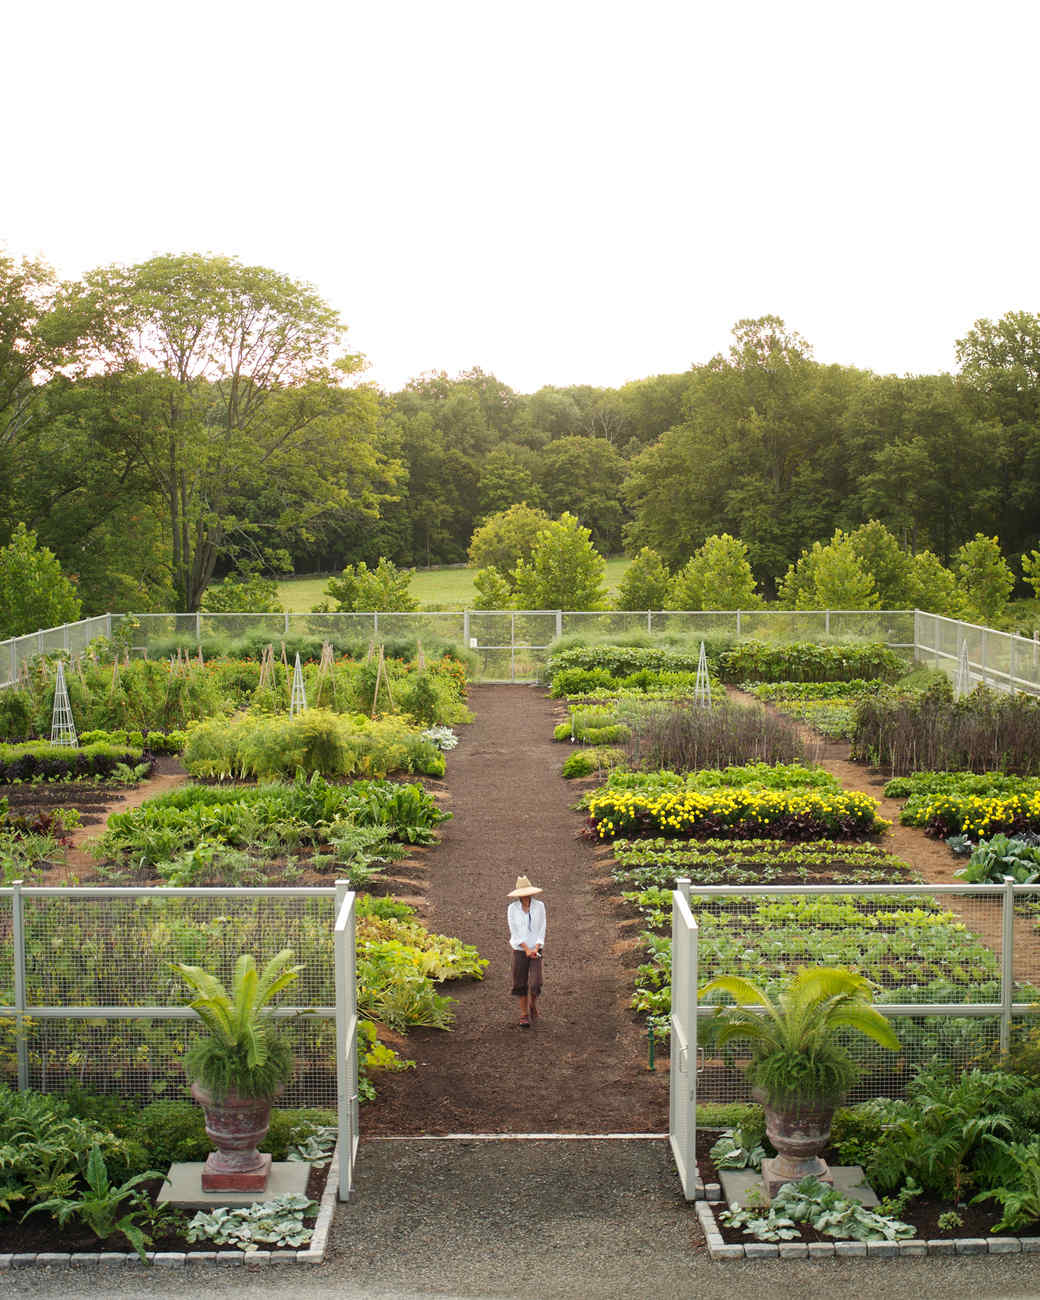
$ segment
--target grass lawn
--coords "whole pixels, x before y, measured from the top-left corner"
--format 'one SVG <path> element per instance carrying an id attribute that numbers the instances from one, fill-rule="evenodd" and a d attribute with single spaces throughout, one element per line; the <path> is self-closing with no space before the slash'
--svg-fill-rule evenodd
<path id="1" fill-rule="evenodd" d="M 472 608 L 476 598 L 472 580 L 475 569 L 443 567 L 416 571 L 410 588 L 422 607 L 438 610 Z M 326 578 L 305 577 L 292 579 L 278 583 L 278 599 L 288 612 L 308 612 L 325 598 Z M 630 562 L 626 556 L 606 560 L 606 584 L 612 597 L 623 574 Z"/>

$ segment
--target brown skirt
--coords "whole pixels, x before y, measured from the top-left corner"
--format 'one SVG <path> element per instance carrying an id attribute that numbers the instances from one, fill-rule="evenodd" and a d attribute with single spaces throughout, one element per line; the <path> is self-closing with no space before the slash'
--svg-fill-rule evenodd
<path id="1" fill-rule="evenodd" d="M 542 974 L 543 960 L 541 956 L 530 958 L 522 949 L 514 949 L 512 960 L 512 987 L 511 992 L 513 996 L 540 996 L 542 989 Z"/>

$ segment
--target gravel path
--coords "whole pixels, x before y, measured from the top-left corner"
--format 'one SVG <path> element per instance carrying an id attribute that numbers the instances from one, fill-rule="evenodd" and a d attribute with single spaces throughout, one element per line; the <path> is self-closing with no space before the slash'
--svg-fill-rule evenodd
<path id="1" fill-rule="evenodd" d="M 4 1294 L 86 1300 L 99 1297 L 255 1297 L 258 1292 L 276 1297 L 400 1300 L 434 1296 L 473 1300 L 508 1298 L 568 1300 L 681 1300 L 725 1294 L 745 1300 L 775 1300 L 778 1295 L 836 1300 L 988 1300 L 1040 1296 L 1040 1256 L 864 1261 L 710 1262 L 703 1250 L 692 1209 L 682 1201 L 666 1144 L 660 1141 L 588 1142 L 367 1142 L 362 1147 L 355 1197 L 337 1211 L 327 1263 L 317 1268 L 269 1266 L 262 1272 L 216 1265 L 149 1270 L 133 1265 L 112 1273 L 85 1268 L 6 1273 L 0 1284 Z"/>

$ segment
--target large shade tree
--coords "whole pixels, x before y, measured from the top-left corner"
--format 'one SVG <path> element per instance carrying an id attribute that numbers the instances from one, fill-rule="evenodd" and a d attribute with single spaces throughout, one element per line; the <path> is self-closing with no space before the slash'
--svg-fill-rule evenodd
<path id="1" fill-rule="evenodd" d="M 246 504 L 264 490 L 273 491 L 281 514 L 298 522 L 347 503 L 374 518 L 395 484 L 399 468 L 381 453 L 375 438 L 380 416 L 375 390 L 351 381 L 362 366 L 361 357 L 340 351 L 344 329 L 336 312 L 309 286 L 267 268 L 243 265 L 237 259 L 190 254 L 159 256 L 139 265 L 101 267 L 65 289 L 59 306 L 69 329 L 80 337 L 80 359 L 85 373 L 102 371 L 116 382 L 109 414 L 145 470 L 165 513 L 172 583 L 181 608 L 195 610 L 219 563 L 247 549 L 253 562 L 264 559 L 267 529 L 274 533 L 280 521 L 250 519 Z"/>

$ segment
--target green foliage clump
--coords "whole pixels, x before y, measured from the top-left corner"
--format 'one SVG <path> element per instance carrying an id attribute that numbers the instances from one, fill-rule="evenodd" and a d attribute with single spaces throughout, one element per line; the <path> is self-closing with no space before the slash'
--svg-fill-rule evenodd
<path id="1" fill-rule="evenodd" d="M 711 1039 L 721 1047 L 737 1039 L 750 1043 L 751 1060 L 746 1070 L 749 1081 L 764 1091 L 769 1104 L 778 1108 L 833 1104 L 846 1093 L 859 1072 L 841 1041 L 841 1032 L 847 1029 L 864 1035 L 890 1050 L 898 1050 L 899 1042 L 885 1017 L 872 1005 L 873 991 L 868 980 L 846 969 L 818 966 L 800 968 L 776 999 L 757 984 L 738 976 L 717 976 L 699 991 L 702 999 L 717 991 L 730 995 L 737 1005 L 720 1007 L 711 1026 Z M 763 1015 L 751 1007 L 764 1008 Z"/>
<path id="2" fill-rule="evenodd" d="M 624 761 L 624 751 L 618 748 L 608 747 L 595 747 L 574 752 L 564 762 L 560 773 L 567 779 L 579 778 L 607 771 Z"/>
<path id="3" fill-rule="evenodd" d="M 747 545 L 725 532 L 708 537 L 670 584 L 668 595 L 669 608 L 680 610 L 746 610 L 756 608 L 761 604 L 752 570 L 747 558 Z"/>
<path id="4" fill-rule="evenodd" d="M 1014 586 L 1014 575 L 1003 556 L 998 539 L 978 532 L 973 539 L 964 543 L 955 554 L 953 566 L 968 607 L 968 613 L 983 622 L 992 623 L 1002 615 Z"/>
<path id="5" fill-rule="evenodd" d="M 547 661 L 545 673 L 546 680 L 553 681 L 559 673 L 575 670 L 606 673 L 614 684 L 627 675 L 644 670 L 696 672 L 699 658 L 699 648 L 683 649 L 656 645 L 603 643 L 568 645 L 557 642 Z M 732 641 L 706 644 L 706 656 L 711 667 L 722 651 L 731 647 Z"/>
<path id="6" fill-rule="evenodd" d="M 913 1178 L 929 1193 L 958 1204 L 969 1190 L 996 1188 L 1013 1176 L 1013 1160 L 1009 1160 L 1008 1143 L 1027 1142 L 1035 1136 L 1040 1118 L 1040 1090 L 1031 1079 L 1008 1071 L 975 1069 L 958 1074 L 946 1068 L 926 1070 L 912 1082 L 907 1100 L 877 1100 L 860 1109 L 865 1124 L 874 1123 L 873 1133 L 863 1129 L 858 1150 L 870 1142 L 870 1149 L 863 1166 L 869 1183 L 882 1192 L 896 1189 L 906 1178 Z"/>
<path id="7" fill-rule="evenodd" d="M 725 682 L 832 682 L 871 678 L 893 681 L 905 672 L 905 662 L 889 648 L 879 643 L 852 642 L 829 645 L 810 643 L 773 644 L 747 640 L 720 656 L 718 670 Z"/>
<path id="8" fill-rule="evenodd" d="M 652 611 L 665 609 L 669 598 L 672 578 L 660 555 L 652 548 L 644 546 L 638 552 L 626 569 L 617 589 L 616 607 L 620 610 L 641 610 Z"/>
<path id="9" fill-rule="evenodd" d="M 401 570 L 389 559 L 381 556 L 375 569 L 370 571 L 365 561 L 346 565 L 339 577 L 330 579 L 325 591 L 335 604 L 334 609 L 341 612 L 415 612 L 418 608 L 418 602 L 409 590 L 414 570 Z"/>
<path id="10" fill-rule="evenodd" d="M 80 617 L 81 603 L 73 584 L 62 572 L 58 558 L 47 548 L 38 546 L 36 533 L 28 530 L 23 522 L 19 522 L 7 544 L 0 548 L 0 640 L 16 637 L 76 620 Z"/>
<path id="11" fill-rule="evenodd" d="M 473 579 L 473 584 L 477 594 L 473 607 L 480 610 L 501 610 L 509 608 L 513 602 L 513 590 L 507 578 L 492 564 L 477 571 Z"/>
<path id="12" fill-rule="evenodd" d="M 606 593 L 603 585 L 605 566 L 603 558 L 592 544 L 590 530 L 583 527 L 575 517 L 565 512 L 558 521 L 552 522 L 540 531 L 530 560 L 521 560 L 515 570 L 516 604 L 518 608 L 537 610 L 545 609 L 590 610 L 603 608 Z"/>
<path id="13" fill-rule="evenodd" d="M 299 772 L 337 776 L 383 777 L 392 772 L 416 772 L 432 776 L 443 776 L 446 766 L 442 752 L 404 719 L 390 715 L 372 720 L 360 714 L 338 714 L 322 709 L 308 709 L 290 719 L 287 715 L 239 714 L 229 720 L 217 719 L 190 727 L 183 761 L 191 775 L 210 778 L 251 777 L 262 779 Z"/>
<path id="14" fill-rule="evenodd" d="M 204 613 L 282 613 L 282 607 L 278 599 L 278 583 L 257 573 L 232 574 L 222 581 L 208 587 L 202 597 L 200 608 Z"/>
<path id="15" fill-rule="evenodd" d="M 232 787 L 185 785 L 149 800 L 132 809 L 110 815 L 106 832 L 93 844 L 95 856 L 155 865 L 206 841 L 231 848 L 249 848 L 270 857 L 287 851 L 287 846 L 323 842 L 350 827 L 381 827 L 396 841 L 421 844 L 432 841 L 435 827 L 452 815 L 439 810 L 433 798 L 421 786 L 380 780 L 362 780 L 342 785 L 329 783 L 316 774 L 309 781 L 299 778 L 294 782 Z"/>
<path id="16" fill-rule="evenodd" d="M 127 664 L 104 665 L 87 659 L 65 673 L 73 717 L 80 733 L 125 731 L 166 733 L 184 728 L 187 722 L 223 714 L 231 709 L 210 666 L 196 662 L 176 664 L 134 660 Z M 34 660 L 23 683 L 0 693 L 0 723 L 8 740 L 50 735 L 56 676 L 55 664 L 43 659 Z"/>
<path id="17" fill-rule="evenodd" d="M 469 547 L 469 559 L 474 568 L 483 571 L 491 569 L 505 582 L 511 594 L 515 587 L 515 573 L 519 564 L 530 560 L 538 543 L 539 536 L 552 522 L 548 513 L 523 503 L 515 504 L 491 516 L 473 532 Z M 497 604 L 480 606 L 484 608 L 503 608 Z M 501 595 L 501 589 L 497 589 L 496 597 Z"/>

